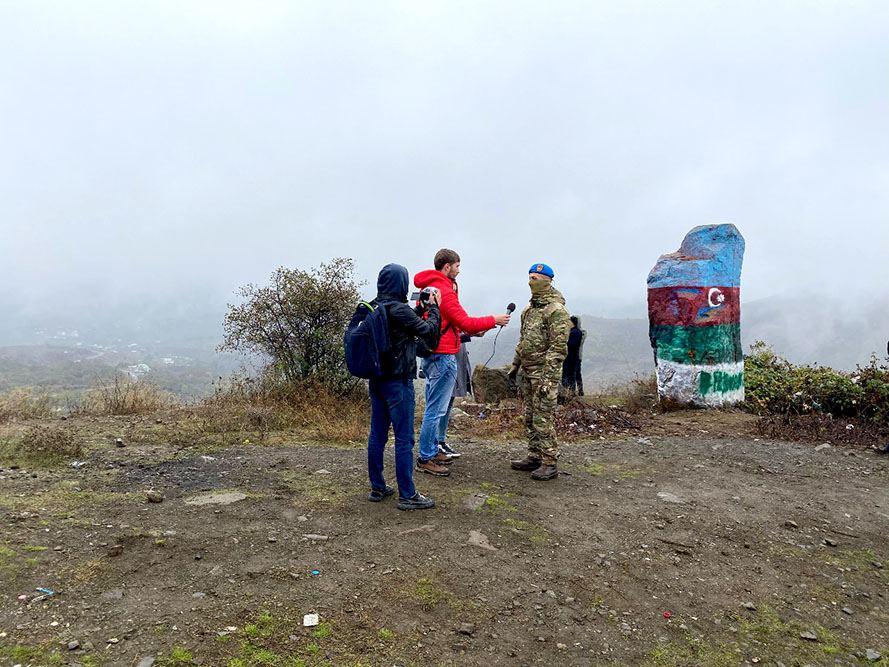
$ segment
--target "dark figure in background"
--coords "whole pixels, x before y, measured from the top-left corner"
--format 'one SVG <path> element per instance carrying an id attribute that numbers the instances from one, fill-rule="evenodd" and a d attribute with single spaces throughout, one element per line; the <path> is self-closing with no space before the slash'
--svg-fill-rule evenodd
<path id="1" fill-rule="evenodd" d="M 582 373 L 582 355 L 586 332 L 580 328 L 580 322 L 578 316 L 571 316 L 572 328 L 569 333 L 567 357 L 563 363 L 562 384 L 572 395 L 584 396 Z"/>
<path id="2" fill-rule="evenodd" d="M 431 296 L 426 319 L 420 316 L 425 313 L 425 307 L 411 308 L 408 304 L 409 273 L 405 267 L 390 263 L 380 271 L 377 284 L 378 293 L 371 305 L 385 308 L 389 327 L 390 348 L 382 357 L 384 376 L 369 380 L 369 393 L 371 401 L 371 419 L 368 443 L 368 470 L 371 486 L 368 501 L 378 502 L 394 494 L 394 489 L 386 484 L 383 474 L 384 449 L 388 440 L 390 427 L 394 429 L 396 475 L 399 492 L 399 509 L 404 510 L 434 508 L 434 501 L 416 492 L 413 480 L 413 458 L 415 411 L 414 379 L 417 375 L 416 352 L 417 336 L 433 349 L 439 344 L 441 320 L 439 308 L 440 296 L 437 290 Z"/>

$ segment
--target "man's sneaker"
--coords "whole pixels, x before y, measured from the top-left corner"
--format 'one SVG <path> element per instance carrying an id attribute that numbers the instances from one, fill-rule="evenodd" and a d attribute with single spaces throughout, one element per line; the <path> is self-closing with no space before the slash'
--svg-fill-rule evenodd
<path id="1" fill-rule="evenodd" d="M 531 473 L 531 478 L 538 481 L 544 481 L 553 479 L 558 476 L 558 471 L 556 465 L 541 463 L 541 465 Z"/>
<path id="2" fill-rule="evenodd" d="M 414 497 L 408 498 L 400 498 L 398 505 L 399 510 L 407 511 L 412 510 L 427 509 L 435 507 L 435 502 L 430 498 L 426 497 L 419 493 L 415 493 Z"/>
<path id="3" fill-rule="evenodd" d="M 445 454 L 439 451 L 434 458 L 430 460 L 441 465 L 447 466 L 451 465 L 455 462 Z"/>
<path id="4" fill-rule="evenodd" d="M 444 443 L 439 443 L 439 452 L 442 453 L 449 458 L 459 458 L 461 455 L 461 453 L 454 449 L 448 444 L 443 442 Z"/>
<path id="5" fill-rule="evenodd" d="M 437 463 L 434 459 L 427 461 L 417 460 L 417 470 L 432 475 L 445 477 L 450 474 L 450 470 L 446 467 Z"/>
<path id="6" fill-rule="evenodd" d="M 528 457 L 520 460 L 513 460 L 511 463 L 511 468 L 515 470 L 526 471 L 533 471 L 539 468 L 542 463 L 540 459 Z"/>
<path id="7" fill-rule="evenodd" d="M 395 491 L 393 487 L 387 485 L 384 489 L 372 489 L 367 498 L 368 502 L 380 502 L 384 499 L 393 495 Z"/>

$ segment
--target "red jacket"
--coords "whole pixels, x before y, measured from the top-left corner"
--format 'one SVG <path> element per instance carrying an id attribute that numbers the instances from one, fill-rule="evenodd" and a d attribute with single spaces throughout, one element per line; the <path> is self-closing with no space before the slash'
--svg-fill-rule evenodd
<path id="1" fill-rule="evenodd" d="M 470 317 L 460 305 L 456 288 L 456 283 L 437 270 L 424 270 L 414 277 L 414 283 L 417 288 L 436 287 L 441 293 L 440 313 L 443 334 L 435 352 L 439 354 L 456 354 L 460 347 L 460 333 L 464 332 L 471 335 L 477 334 L 495 328 L 495 316 L 475 317 Z"/>

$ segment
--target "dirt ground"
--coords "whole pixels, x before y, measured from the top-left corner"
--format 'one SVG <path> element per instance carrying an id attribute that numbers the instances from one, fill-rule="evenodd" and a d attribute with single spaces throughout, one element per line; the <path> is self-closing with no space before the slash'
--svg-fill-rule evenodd
<path id="1" fill-rule="evenodd" d="M 366 468 L 363 448 L 299 443 L 197 449 L 150 441 L 115 448 L 113 439 L 131 420 L 70 420 L 64 424 L 92 443 L 80 466 L 2 468 L 0 476 L 0 665 L 17 665 L 253 665 L 778 665 L 889 664 L 889 461 L 865 449 L 759 440 L 749 416 L 697 412 L 668 414 L 646 421 L 642 428 L 564 444 L 559 479 L 542 484 L 509 469 L 508 460 L 523 454 L 522 442 L 456 440 L 464 454 L 447 480 L 417 474 L 418 488 L 439 503 L 431 511 L 399 513 L 392 498 L 379 504 L 366 503 Z M 307 613 L 319 614 L 319 626 L 302 626 Z M 163 502 L 148 502 L 147 490 L 162 493 Z"/>

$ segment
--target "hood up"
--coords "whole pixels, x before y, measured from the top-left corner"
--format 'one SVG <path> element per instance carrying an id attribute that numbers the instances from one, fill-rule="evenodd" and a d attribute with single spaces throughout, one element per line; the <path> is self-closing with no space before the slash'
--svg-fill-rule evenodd
<path id="1" fill-rule="evenodd" d="M 388 264 L 382 268 L 379 274 L 377 282 L 377 301 L 392 301 L 407 302 L 407 294 L 409 287 L 409 272 L 405 267 L 397 264 Z"/>

